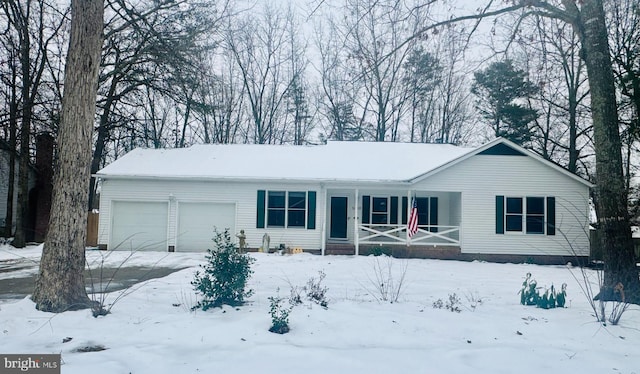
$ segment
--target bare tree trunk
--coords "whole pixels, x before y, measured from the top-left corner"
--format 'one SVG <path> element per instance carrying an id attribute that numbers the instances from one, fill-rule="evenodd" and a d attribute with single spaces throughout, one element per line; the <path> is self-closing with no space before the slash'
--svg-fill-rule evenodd
<path id="1" fill-rule="evenodd" d="M 25 16 L 21 17 L 18 24 L 20 36 L 20 57 L 22 86 L 21 90 L 22 98 L 22 107 L 19 160 L 16 226 L 15 236 L 12 245 L 17 248 L 24 248 L 26 245 L 28 207 L 29 197 L 28 179 L 29 175 L 29 161 L 30 157 L 29 150 L 31 130 L 32 106 L 30 87 L 32 83 L 31 76 L 30 41 L 30 35 L 28 25 L 29 19 L 28 12 Z M 30 9 L 28 5 L 26 9 Z"/>
<path id="2" fill-rule="evenodd" d="M 8 188 L 7 193 L 7 208 L 5 220 L 4 236 L 9 239 L 13 234 L 13 204 L 15 192 L 14 186 L 15 184 L 15 168 L 16 160 L 17 114 L 16 87 L 13 83 L 11 91 L 9 122 L 9 148 L 10 146 L 9 163 Z M 15 73 L 12 78 L 15 84 Z"/>
<path id="3" fill-rule="evenodd" d="M 581 9 L 581 16 L 583 56 L 587 67 L 590 88 L 596 158 L 596 174 L 597 182 L 596 191 L 599 217 L 598 218 L 604 251 L 604 285 L 606 289 L 612 288 L 619 282 L 623 284 L 626 295 L 635 303 L 640 302 L 640 283 L 638 271 L 635 262 L 634 251 L 627 208 L 627 198 L 622 167 L 621 149 L 622 145 L 619 130 L 618 116 L 612 67 L 609 50 L 602 0 L 584 0 Z"/>
<path id="4" fill-rule="evenodd" d="M 84 286 L 84 278 L 86 226 L 92 135 L 96 103 L 98 74 L 102 41 L 104 0 L 71 0 L 72 14 L 70 42 L 65 70 L 65 89 L 62 104 L 62 117 L 58 135 L 59 163 L 54 182 L 54 189 L 49 230 L 45 241 L 40 268 L 33 297 L 38 310 L 57 312 L 87 308 L 91 305 Z"/>

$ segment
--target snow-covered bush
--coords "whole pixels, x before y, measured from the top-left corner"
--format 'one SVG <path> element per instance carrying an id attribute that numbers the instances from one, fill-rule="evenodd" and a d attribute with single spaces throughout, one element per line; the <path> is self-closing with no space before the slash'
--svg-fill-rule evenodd
<path id="1" fill-rule="evenodd" d="M 199 266 L 204 270 L 195 272 L 194 280 L 191 282 L 196 292 L 203 297 L 193 308 L 206 310 L 213 307 L 219 307 L 223 305 L 237 306 L 243 304 L 247 298 L 253 294 L 253 290 L 247 288 L 247 282 L 253 272 L 250 265 L 256 260 L 247 254 L 240 253 L 238 246 L 232 242 L 228 229 L 221 233 L 214 229 L 214 249 L 208 249 L 206 257 L 207 263 Z"/>
<path id="2" fill-rule="evenodd" d="M 456 293 L 453 293 L 448 295 L 448 300 L 445 302 L 441 299 L 436 300 L 433 304 L 433 309 L 446 309 L 452 312 L 461 313 L 461 301 L 459 297 L 458 297 Z"/>
<path id="3" fill-rule="evenodd" d="M 289 303 L 293 306 L 301 305 L 304 304 L 304 299 L 319 305 L 327 310 L 328 306 L 328 301 L 326 297 L 328 289 L 321 283 L 327 275 L 321 270 L 319 270 L 317 278 L 312 277 L 308 280 L 306 285 L 301 287 L 296 285 L 294 285 L 289 282 L 290 290 Z"/>
<path id="4" fill-rule="evenodd" d="M 306 295 L 308 300 L 317 304 L 324 308 L 328 308 L 328 301 L 326 298 L 327 288 L 321 284 L 326 275 L 323 271 L 318 271 L 318 278 L 311 277 L 308 281 L 305 287 Z"/>

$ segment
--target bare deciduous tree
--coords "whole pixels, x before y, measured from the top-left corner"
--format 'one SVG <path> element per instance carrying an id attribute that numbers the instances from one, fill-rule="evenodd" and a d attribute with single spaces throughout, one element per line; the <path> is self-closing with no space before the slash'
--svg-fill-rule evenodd
<path id="1" fill-rule="evenodd" d="M 62 104 L 62 118 L 58 135 L 58 166 L 54 181 L 52 212 L 33 297 L 38 310 L 53 312 L 87 308 L 91 306 L 84 285 L 85 247 L 88 191 L 93 123 L 96 110 L 97 83 L 102 41 L 103 17 L 104 5 L 103 0 L 71 0 L 72 13 L 71 34 L 65 70 L 65 89 Z"/>

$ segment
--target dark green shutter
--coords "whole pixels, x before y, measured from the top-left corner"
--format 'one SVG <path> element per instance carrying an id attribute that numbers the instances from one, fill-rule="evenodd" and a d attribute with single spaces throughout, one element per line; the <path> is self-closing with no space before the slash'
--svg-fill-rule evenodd
<path id="1" fill-rule="evenodd" d="M 392 224 L 397 224 L 398 222 L 398 197 L 393 195 L 390 199 L 390 218 L 389 223 Z"/>
<path id="2" fill-rule="evenodd" d="M 308 203 L 307 216 L 307 229 L 315 229 L 316 221 L 316 192 L 314 191 L 308 191 L 308 200 L 307 205 Z"/>
<path id="3" fill-rule="evenodd" d="M 429 225 L 438 225 L 438 198 L 436 197 L 432 197 L 430 198 L 429 213 Z M 436 227 L 431 227 L 430 230 L 432 232 L 438 232 L 438 228 Z"/>
<path id="4" fill-rule="evenodd" d="M 362 195 L 362 215 L 361 220 L 362 224 L 369 224 L 370 208 L 370 196 L 366 195 Z"/>
<path id="5" fill-rule="evenodd" d="M 496 224 L 496 234 L 504 234 L 504 196 L 497 196 L 495 197 L 496 205 L 496 212 L 495 216 Z"/>
<path id="6" fill-rule="evenodd" d="M 256 224 L 256 228 L 265 228 L 265 201 L 266 191 L 264 190 L 258 190 L 257 193 L 257 209 Z"/>
<path id="7" fill-rule="evenodd" d="M 404 225 L 408 224 L 407 223 L 408 207 L 408 199 L 405 195 L 405 197 L 402 197 L 402 204 L 401 215 L 402 215 L 401 219 L 401 223 Z"/>
<path id="8" fill-rule="evenodd" d="M 556 226 L 555 225 L 555 197 L 547 197 L 547 210 L 546 214 L 547 228 L 547 235 L 555 235 Z"/>

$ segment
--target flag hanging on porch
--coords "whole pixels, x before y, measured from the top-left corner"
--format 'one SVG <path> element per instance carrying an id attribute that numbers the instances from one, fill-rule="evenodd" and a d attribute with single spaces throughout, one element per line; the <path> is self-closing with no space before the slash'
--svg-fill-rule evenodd
<path id="1" fill-rule="evenodd" d="M 414 236 L 417 233 L 418 229 L 418 213 L 417 202 L 414 196 L 412 199 L 412 205 L 408 222 L 407 223 L 407 231 L 408 235 L 410 238 Z"/>

